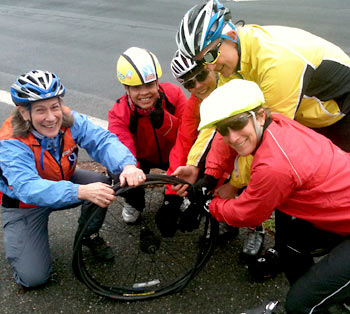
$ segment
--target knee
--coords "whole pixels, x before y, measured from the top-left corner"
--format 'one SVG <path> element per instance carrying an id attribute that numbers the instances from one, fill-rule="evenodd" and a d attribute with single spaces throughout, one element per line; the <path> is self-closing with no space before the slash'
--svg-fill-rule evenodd
<path id="1" fill-rule="evenodd" d="M 17 268 L 14 268 L 14 278 L 16 282 L 28 288 L 35 288 L 43 285 L 47 283 L 48 280 L 52 270 L 51 265 L 47 265 L 47 267 L 31 267 L 31 268 L 27 266 L 21 269 Z"/>
<path id="2" fill-rule="evenodd" d="M 306 290 L 297 288 L 294 286 L 292 286 L 287 295 L 285 303 L 285 307 L 286 313 L 291 314 L 303 314 L 310 313 L 312 306 L 310 306 L 310 299 L 305 292 L 305 291 Z"/>
<path id="3" fill-rule="evenodd" d="M 298 306 L 296 302 L 294 302 L 295 300 L 288 295 L 285 302 L 285 307 L 286 313 L 291 314 L 298 313 Z"/>

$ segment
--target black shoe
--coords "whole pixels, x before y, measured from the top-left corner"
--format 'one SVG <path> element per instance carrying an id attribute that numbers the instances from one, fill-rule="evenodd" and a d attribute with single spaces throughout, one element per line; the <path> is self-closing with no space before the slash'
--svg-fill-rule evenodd
<path id="1" fill-rule="evenodd" d="M 219 232 L 217 240 L 218 243 L 221 244 L 226 242 L 232 240 L 238 236 L 239 232 L 239 228 L 235 227 L 233 227 L 225 223 L 219 223 Z"/>
<path id="2" fill-rule="evenodd" d="M 264 304 L 257 308 L 245 311 L 240 314 L 273 314 L 275 310 L 279 303 L 279 301 L 269 301 L 268 303 L 264 302 Z"/>
<path id="3" fill-rule="evenodd" d="M 272 248 L 268 248 L 262 256 L 256 259 L 255 261 L 248 265 L 248 269 L 250 273 L 254 280 L 259 281 L 263 281 L 267 279 L 272 278 L 278 274 L 281 270 L 281 266 L 279 256 L 277 251 Z"/>
<path id="4" fill-rule="evenodd" d="M 254 228 L 248 228 L 248 232 L 244 241 L 243 247 L 240 256 L 242 260 L 248 263 L 253 262 L 256 258 L 256 257 L 260 255 L 263 249 L 264 240 L 265 232 L 263 225 L 261 225 L 257 227 L 253 229 Z"/>
<path id="5" fill-rule="evenodd" d="M 94 233 L 88 237 L 84 237 L 82 241 L 82 245 L 87 246 L 95 257 L 103 261 L 109 261 L 113 259 L 114 258 L 114 254 L 108 242 L 107 242 L 101 237 L 100 237 L 98 233 Z"/>

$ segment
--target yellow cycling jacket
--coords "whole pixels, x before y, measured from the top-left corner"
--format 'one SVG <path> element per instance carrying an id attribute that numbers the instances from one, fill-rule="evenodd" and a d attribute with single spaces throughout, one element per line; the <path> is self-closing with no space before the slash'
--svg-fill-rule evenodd
<path id="1" fill-rule="evenodd" d="M 350 58 L 337 46 L 319 37 L 300 29 L 281 26 L 270 26 L 246 25 L 238 30 L 241 46 L 240 69 L 230 77 L 225 78 L 220 75 L 219 86 L 235 78 L 241 78 L 256 82 L 263 91 L 265 99 L 265 105 L 270 108 L 271 112 L 279 112 L 309 127 L 314 128 L 329 126 L 339 120 L 350 111 Z M 206 140 L 199 137 L 195 145 L 202 145 Z M 193 164 L 196 156 L 189 156 L 188 163 Z M 200 151 L 200 147 L 198 146 L 190 152 Z M 249 175 L 245 175 L 245 179 L 249 179 Z"/>
<path id="2" fill-rule="evenodd" d="M 240 71 L 227 78 L 220 76 L 219 86 L 235 78 L 241 78 L 256 82 L 264 93 L 265 105 L 270 108 L 272 112 L 279 112 L 309 127 L 314 128 L 329 126 L 339 120 L 350 111 L 350 57 L 337 46 L 319 37 L 300 29 L 281 26 L 270 26 L 246 25 L 239 30 L 239 36 L 241 43 L 241 50 Z"/>

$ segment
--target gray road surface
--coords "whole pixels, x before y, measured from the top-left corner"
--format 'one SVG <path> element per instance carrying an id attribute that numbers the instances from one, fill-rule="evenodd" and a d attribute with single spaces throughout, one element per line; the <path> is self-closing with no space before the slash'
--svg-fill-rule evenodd
<path id="1" fill-rule="evenodd" d="M 193 0 L 162 0 L 150 1 L 122 0 L 84 1 L 1 0 L 0 7 L 0 90 L 7 91 L 17 75 L 35 68 L 50 70 L 60 75 L 67 89 L 66 104 L 76 110 L 105 120 L 108 111 L 116 98 L 124 92 L 115 76 L 115 64 L 117 56 L 130 46 L 137 46 L 150 49 L 157 55 L 163 67 L 163 81 L 174 81 L 169 70 L 169 63 L 176 48 L 174 38 L 178 24 L 185 11 L 198 2 Z M 218 247 L 211 259 L 200 274 L 180 293 L 149 301 L 128 303 L 111 301 L 97 296 L 76 279 L 71 270 L 72 243 L 75 231 L 78 209 L 53 214 L 50 218 L 50 240 L 54 265 L 54 279 L 44 288 L 24 294 L 18 294 L 18 288 L 12 279 L 12 271 L 5 260 L 2 240 L 0 244 L 0 313 L 176 313 L 199 313 L 203 314 L 222 313 L 238 313 L 242 310 L 259 304 L 264 299 L 276 297 L 282 301 L 289 287 L 283 275 L 262 284 L 252 282 L 244 265 L 239 263 L 238 256 L 243 239 L 242 235 L 231 243 Z M 258 1 L 223 1 L 238 19 L 245 19 L 247 23 L 268 24 L 279 24 L 303 28 L 330 40 L 349 52 L 350 1 L 346 0 L 315 0 L 301 1 L 262 0 Z M 13 108 L 0 101 L 0 122 L 4 121 Z M 344 313 L 343 308 L 333 308 L 333 313 Z M 267 247 L 273 241 L 269 235 Z"/>

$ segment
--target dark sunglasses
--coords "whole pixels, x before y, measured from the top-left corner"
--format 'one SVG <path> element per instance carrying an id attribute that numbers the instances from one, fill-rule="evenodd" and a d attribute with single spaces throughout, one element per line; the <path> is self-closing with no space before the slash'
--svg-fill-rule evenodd
<path id="1" fill-rule="evenodd" d="M 249 119 L 252 115 L 251 113 L 247 114 L 244 114 L 237 117 L 234 117 L 230 119 L 227 119 L 223 122 L 219 123 L 216 127 L 217 131 L 223 136 L 227 136 L 229 132 L 229 129 L 236 131 L 243 129 L 248 123 Z"/>
<path id="2" fill-rule="evenodd" d="M 205 64 L 215 64 L 217 61 L 220 55 L 220 51 L 219 50 L 221 45 L 223 41 L 221 38 L 217 45 L 210 50 L 206 52 L 202 59 L 198 62 L 201 62 Z"/>
<path id="3" fill-rule="evenodd" d="M 200 82 L 204 82 L 207 78 L 209 74 L 209 71 L 206 69 L 204 69 L 201 71 L 196 75 L 192 78 L 184 82 L 183 85 L 186 89 L 191 89 L 195 88 L 196 84 L 196 81 Z"/>

